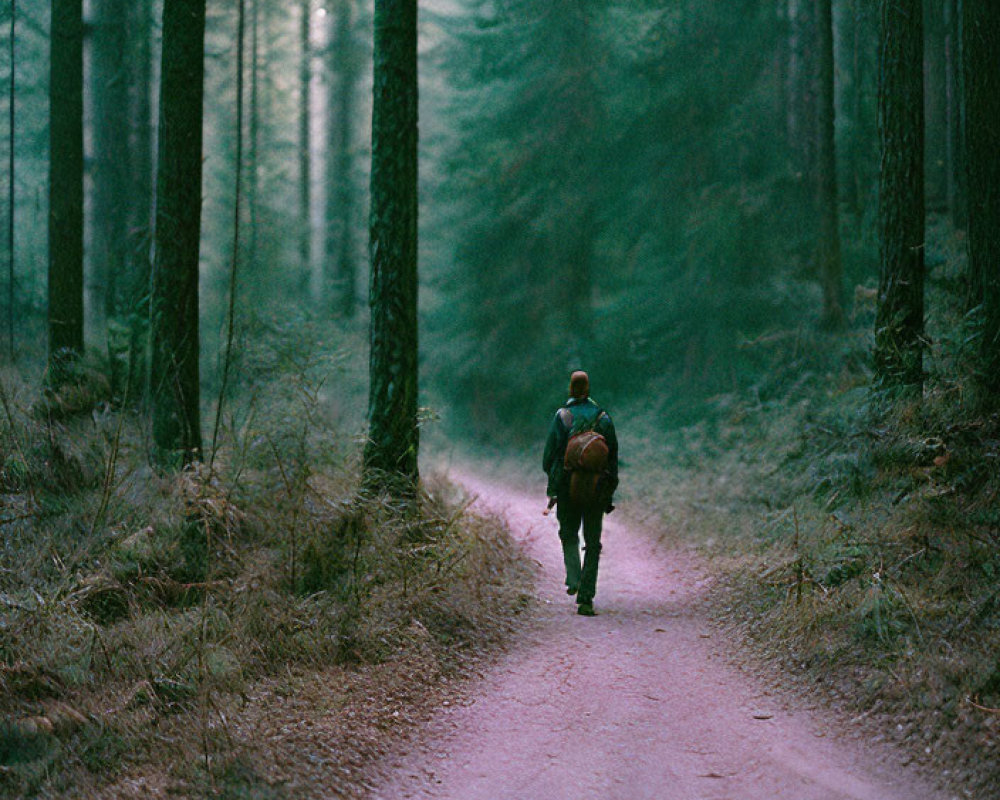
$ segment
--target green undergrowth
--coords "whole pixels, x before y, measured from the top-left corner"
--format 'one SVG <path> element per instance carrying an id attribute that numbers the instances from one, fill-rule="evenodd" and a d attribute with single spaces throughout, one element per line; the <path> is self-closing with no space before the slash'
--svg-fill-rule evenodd
<path id="1" fill-rule="evenodd" d="M 860 307 L 848 336 L 798 330 L 746 345 L 771 348 L 771 370 L 749 393 L 718 397 L 703 422 L 676 430 L 667 430 L 653 408 L 633 416 L 621 445 L 635 467 L 622 476 L 634 510 L 669 540 L 696 543 L 723 576 L 712 602 L 720 620 L 737 641 L 747 643 L 793 685 L 814 695 L 817 691 L 871 722 L 874 737 L 901 741 L 912 759 L 926 765 L 945 785 L 973 797 L 993 797 L 1000 792 L 997 743 L 1000 726 L 1000 454 L 1000 418 L 978 402 L 969 380 L 969 345 L 976 331 L 961 315 L 954 273 L 959 268 L 948 252 L 930 253 L 928 378 L 922 399 L 915 400 L 872 392 L 869 362 L 871 314 Z"/>
<path id="2" fill-rule="evenodd" d="M 338 699 L 358 690 L 383 695 L 401 673 L 411 676 L 406 692 L 434 692 L 434 682 L 459 673 L 471 659 L 501 642 L 531 598 L 531 571 L 499 520 L 472 515 L 461 492 L 440 478 L 425 479 L 416 507 L 401 506 L 388 497 L 362 494 L 357 485 L 359 442 L 330 426 L 320 365 L 296 363 L 282 369 L 274 353 L 263 359 L 277 372 L 222 421 L 217 458 L 177 475 L 161 475 L 148 467 L 148 437 L 140 414 L 113 407 L 98 371 L 80 378 L 73 396 L 40 396 L 16 373 L 3 374 L 0 578 L 0 791 L 3 796 L 157 796 L 164 792 L 192 796 L 283 796 L 280 780 L 255 772 L 254 745 L 239 721 L 253 712 L 247 699 L 266 684 L 269 696 L 285 697 L 316 675 L 339 675 L 315 701 L 329 707 L 330 746 L 354 762 L 375 756 L 341 740 L 375 710 L 352 705 L 351 723 L 338 724 Z M 350 797 L 352 781 L 341 776 L 339 792 Z M 293 796 L 324 791 L 322 780 Z M 344 766 L 331 755 L 329 771 Z"/>

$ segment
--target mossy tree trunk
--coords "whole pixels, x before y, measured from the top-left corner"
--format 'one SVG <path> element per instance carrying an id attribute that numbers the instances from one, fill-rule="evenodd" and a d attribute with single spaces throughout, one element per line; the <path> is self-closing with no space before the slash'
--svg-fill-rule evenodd
<path id="1" fill-rule="evenodd" d="M 994 0 L 964 0 L 966 121 L 970 306 L 976 310 L 981 332 L 977 374 L 983 397 L 992 407 L 1000 406 L 1000 5 Z"/>
<path id="2" fill-rule="evenodd" d="M 58 382 L 65 361 L 81 354 L 84 346 L 83 333 L 83 199 L 84 150 L 83 145 L 83 39 L 82 0 L 52 0 L 50 67 L 50 148 L 48 241 L 49 247 L 48 294 L 49 365 L 52 379 Z"/>
<path id="3" fill-rule="evenodd" d="M 925 223 L 924 181 L 924 130 L 922 0 L 880 0 L 880 30 L 878 128 L 881 160 L 878 221 L 880 244 L 880 274 L 876 323 L 874 361 L 876 385 L 885 388 L 900 388 L 919 395 L 923 386 L 924 284 L 924 245 Z"/>
<path id="4" fill-rule="evenodd" d="M 201 197 L 205 0 L 165 0 L 164 4 L 156 223 L 156 252 L 154 270 L 152 332 L 152 386 L 154 457 L 159 466 L 176 469 L 200 458 L 202 446 L 199 407 L 199 303 L 198 288 Z"/>
<path id="5" fill-rule="evenodd" d="M 371 285 L 369 433 L 364 455 L 365 480 L 368 485 L 405 493 L 413 490 L 418 479 L 418 451 L 417 234 L 417 0 L 376 0 L 374 22 L 374 67 L 370 231 Z"/>

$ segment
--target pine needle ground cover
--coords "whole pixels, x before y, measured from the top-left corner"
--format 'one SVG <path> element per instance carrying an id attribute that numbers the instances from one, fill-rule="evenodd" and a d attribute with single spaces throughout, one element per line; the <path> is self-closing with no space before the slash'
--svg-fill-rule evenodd
<path id="1" fill-rule="evenodd" d="M 96 375 L 71 397 L 39 397 L 12 372 L 4 380 L 2 499 L 3 537 L 0 562 L 0 794 L 12 797 L 161 797 L 170 796 L 293 797 L 361 795 L 374 764 L 445 698 L 455 697 L 462 676 L 503 642 L 532 597 L 532 571 L 499 520 L 474 516 L 458 490 L 439 479 L 426 480 L 416 509 L 398 507 L 387 497 L 361 495 L 357 488 L 358 444 L 324 424 L 336 411 L 323 407 L 325 394 L 302 378 L 265 389 L 225 421 L 216 463 L 167 477 L 148 468 L 148 439 L 139 417 L 102 401 L 103 382 Z"/>
<path id="2" fill-rule="evenodd" d="M 939 238 L 930 253 L 927 383 L 920 401 L 872 392 L 868 357 L 871 347 L 870 292 L 858 290 L 852 329 L 846 339 L 800 328 L 743 345 L 765 351 L 772 367 L 750 390 L 716 397 L 702 422 L 650 437 L 670 415 L 647 408 L 623 424 L 623 507 L 674 543 L 694 543 L 714 562 L 720 575 L 711 601 L 738 659 L 752 652 L 761 675 L 793 689 L 806 701 L 827 700 L 857 728 L 856 735 L 899 742 L 906 760 L 920 763 L 945 786 L 970 798 L 1000 794 L 1000 660 L 1000 417 L 983 405 L 963 378 L 978 331 L 961 310 L 960 264 Z"/>

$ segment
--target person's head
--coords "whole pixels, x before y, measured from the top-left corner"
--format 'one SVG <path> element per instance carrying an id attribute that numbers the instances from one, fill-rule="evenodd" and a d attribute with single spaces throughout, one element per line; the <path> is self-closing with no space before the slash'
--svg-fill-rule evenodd
<path id="1" fill-rule="evenodd" d="M 570 397 L 576 399 L 586 399 L 589 395 L 589 378 L 586 372 L 580 371 L 574 371 L 571 376 L 570 380 L 569 389 Z"/>

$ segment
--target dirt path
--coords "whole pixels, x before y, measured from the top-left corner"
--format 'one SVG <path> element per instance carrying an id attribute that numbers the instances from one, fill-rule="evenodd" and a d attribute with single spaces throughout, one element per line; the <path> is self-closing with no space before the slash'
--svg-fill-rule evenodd
<path id="1" fill-rule="evenodd" d="M 837 740 L 821 713 L 791 709 L 791 701 L 768 694 L 726 661 L 698 601 L 706 586 L 689 557 L 659 550 L 611 516 L 607 520 L 595 618 L 580 617 L 562 588 L 561 560 L 554 517 L 541 517 L 542 500 L 461 478 L 483 507 L 502 514 L 542 567 L 539 591 L 543 606 L 538 623 L 474 688 L 471 702 L 444 706 L 420 745 L 394 765 L 389 781 L 373 794 L 378 798 L 452 798 L 456 800 L 685 800 L 692 797 L 707 800 L 935 800 L 946 798 L 897 766 L 879 764 L 881 751 L 857 740 Z"/>

